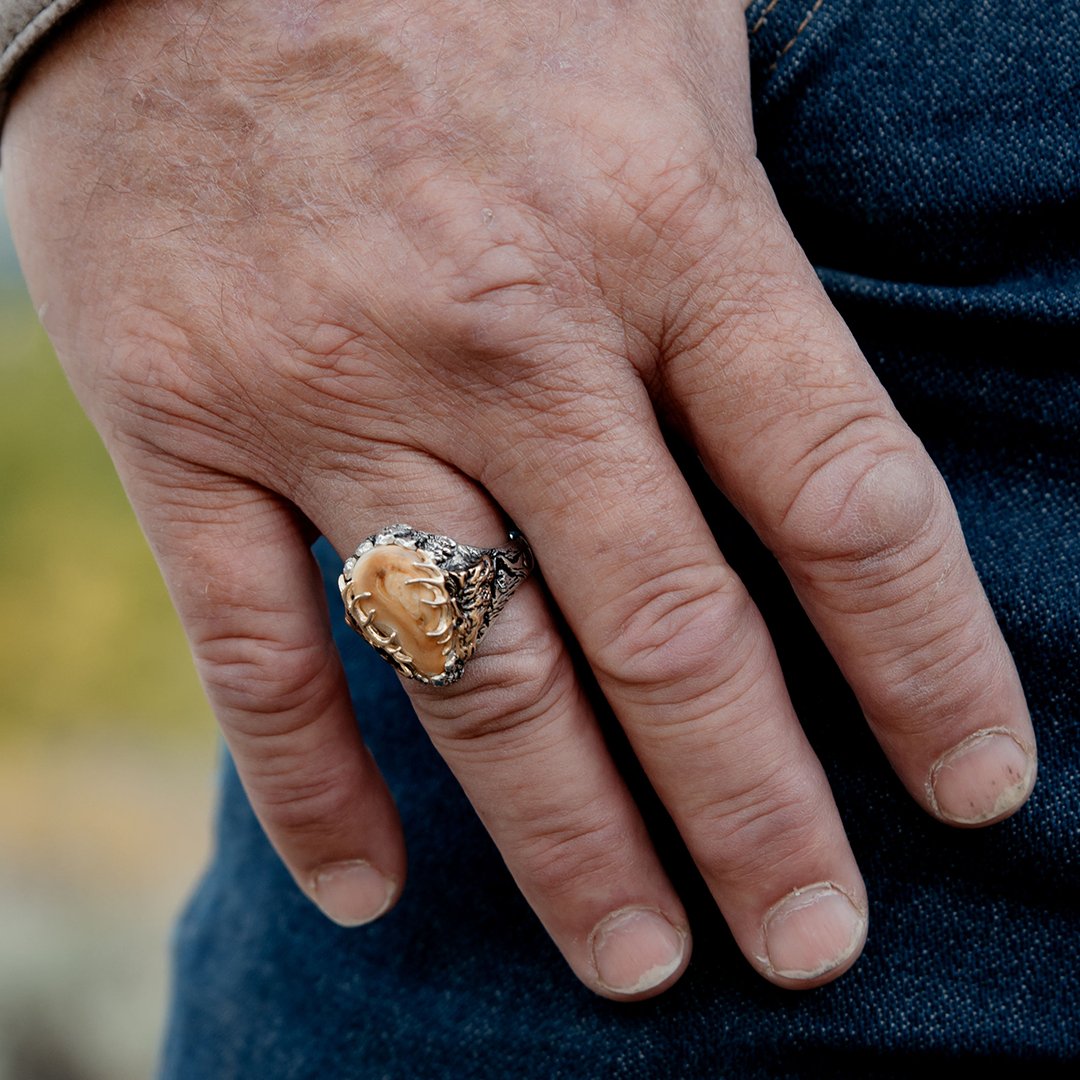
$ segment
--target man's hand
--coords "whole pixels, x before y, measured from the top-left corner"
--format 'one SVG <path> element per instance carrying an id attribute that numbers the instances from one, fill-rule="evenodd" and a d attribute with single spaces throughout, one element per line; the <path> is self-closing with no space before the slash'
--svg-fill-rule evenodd
<path id="1" fill-rule="evenodd" d="M 657 993 L 678 978 L 690 954 L 686 917 L 607 751 L 554 614 L 561 613 L 751 964 L 779 986 L 813 987 L 845 971 L 862 948 L 867 898 L 824 775 L 795 718 L 765 625 L 710 532 L 660 434 L 661 418 L 688 436 L 718 485 L 775 553 L 912 797 L 945 822 L 981 826 L 1013 812 L 1034 783 L 1034 737 L 1015 670 L 974 572 L 944 483 L 870 371 L 789 232 L 754 156 L 741 2 L 332 0 L 315 4 L 113 0 L 95 9 L 35 64 L 14 103 L 2 145 L 10 210 L 31 291 L 77 393 L 105 439 L 163 569 L 207 689 L 257 814 L 298 884 L 333 919 L 353 925 L 381 915 L 401 892 L 406 860 L 393 803 L 356 729 L 308 545 L 316 528 L 345 554 L 365 535 L 396 521 L 486 547 L 504 542 L 502 510 L 529 536 L 542 571 L 520 589 L 455 687 L 407 686 L 418 715 L 490 830 L 518 883 L 576 974 L 596 992 L 624 1000 Z"/>

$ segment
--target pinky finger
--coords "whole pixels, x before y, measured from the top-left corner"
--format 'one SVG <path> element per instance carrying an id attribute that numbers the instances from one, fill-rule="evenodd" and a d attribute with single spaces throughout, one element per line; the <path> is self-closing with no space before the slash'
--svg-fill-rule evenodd
<path id="1" fill-rule="evenodd" d="M 357 728 L 345 680 L 331 637 L 322 584 L 295 510 L 263 489 L 231 477 L 200 475 L 149 500 L 132 493 L 186 631 L 198 671 L 253 808 L 268 837 L 302 891 L 331 919 L 344 926 L 357 926 L 379 917 L 394 904 L 404 883 L 406 860 L 399 819 L 388 789 Z"/>

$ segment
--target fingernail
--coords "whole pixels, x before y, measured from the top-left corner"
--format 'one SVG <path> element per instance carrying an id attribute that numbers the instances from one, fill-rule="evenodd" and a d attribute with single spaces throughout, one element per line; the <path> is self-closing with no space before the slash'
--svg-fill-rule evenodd
<path id="1" fill-rule="evenodd" d="M 645 908 L 625 908 L 613 912 L 596 925 L 590 936 L 593 961 L 600 982 L 606 989 L 623 994 L 641 993 L 660 984 L 679 968 L 685 955 L 686 934 L 675 927 L 657 910 Z"/>
<path id="2" fill-rule="evenodd" d="M 323 868 L 313 876 L 311 890 L 313 899 L 326 916 L 343 927 L 356 927 L 375 920 L 389 908 L 395 893 L 395 885 L 362 859 L 332 864 Z"/>
<path id="3" fill-rule="evenodd" d="M 1035 763 L 1033 755 L 1007 729 L 987 729 L 970 735 L 942 756 L 930 771 L 929 790 L 932 807 L 941 818 L 957 824 L 981 824 L 1005 815 L 1020 805 L 1027 797 L 1034 783 Z"/>
<path id="4" fill-rule="evenodd" d="M 770 973 L 790 979 L 803 980 L 815 979 L 844 964 L 860 947 L 866 927 L 866 916 L 839 887 L 829 882 L 819 882 L 794 890 L 771 908 L 765 916 L 764 931 L 767 965 Z"/>

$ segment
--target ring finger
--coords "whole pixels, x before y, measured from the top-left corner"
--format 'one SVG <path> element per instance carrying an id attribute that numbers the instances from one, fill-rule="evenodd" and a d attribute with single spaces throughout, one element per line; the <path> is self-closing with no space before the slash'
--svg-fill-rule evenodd
<path id="1" fill-rule="evenodd" d="M 524 582 L 490 630 L 458 683 L 437 689 L 409 679 L 405 684 L 418 715 L 500 849 L 518 885 L 578 977 L 598 993 L 622 1000 L 648 996 L 673 983 L 690 956 L 686 914 L 659 862 L 638 811 L 614 765 L 537 579 Z M 468 479 L 427 459 L 418 459 L 400 470 L 406 482 L 384 486 L 395 497 L 375 502 L 366 491 L 363 507 L 355 507 L 357 484 L 348 477 L 326 475 L 312 484 L 309 511 L 341 553 L 347 554 L 361 537 L 397 521 L 481 547 L 494 547 L 507 542 L 502 516 Z"/>

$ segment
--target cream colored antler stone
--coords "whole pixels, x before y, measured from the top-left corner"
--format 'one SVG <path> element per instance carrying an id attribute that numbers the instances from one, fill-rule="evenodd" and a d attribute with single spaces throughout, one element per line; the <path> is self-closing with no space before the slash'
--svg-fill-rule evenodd
<path id="1" fill-rule="evenodd" d="M 411 666 L 422 676 L 432 678 L 442 675 L 453 637 L 453 611 L 445 585 L 445 575 L 426 552 L 394 544 L 385 544 L 374 547 L 356 560 L 346 592 L 345 600 L 363 635 L 374 645 L 391 655 L 399 665 Z"/>

